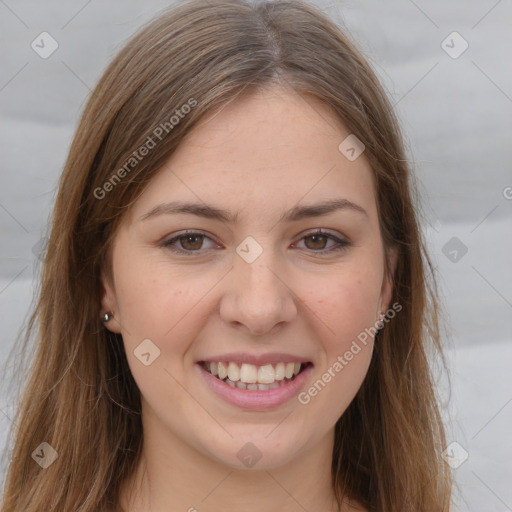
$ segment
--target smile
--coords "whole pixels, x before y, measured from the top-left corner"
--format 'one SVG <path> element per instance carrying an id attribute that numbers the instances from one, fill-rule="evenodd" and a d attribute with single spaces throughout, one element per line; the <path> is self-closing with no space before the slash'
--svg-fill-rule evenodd
<path id="1" fill-rule="evenodd" d="M 204 377 L 208 388 L 220 398 L 240 408 L 256 410 L 270 409 L 282 405 L 300 392 L 313 366 L 311 362 L 280 362 L 273 364 L 254 365 L 249 363 L 239 363 L 231 361 L 200 361 L 195 365 Z"/>
<path id="2" fill-rule="evenodd" d="M 231 386 L 240 389 L 252 391 L 264 391 L 277 388 L 293 380 L 308 363 L 292 362 L 286 363 L 280 362 L 274 365 L 269 364 L 258 366 L 252 364 L 244 363 L 240 365 L 235 362 L 205 362 L 202 363 L 203 368 L 216 377 Z"/>

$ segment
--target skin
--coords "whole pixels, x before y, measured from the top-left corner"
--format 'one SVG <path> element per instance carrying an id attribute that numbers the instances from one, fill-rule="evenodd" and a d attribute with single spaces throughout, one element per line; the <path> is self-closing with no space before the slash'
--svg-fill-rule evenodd
<path id="1" fill-rule="evenodd" d="M 337 148 L 349 133 L 322 103 L 276 87 L 241 97 L 196 127 L 187 137 L 127 213 L 112 245 L 112 279 L 103 278 L 104 292 L 101 306 L 115 315 L 106 328 L 122 334 L 130 368 L 141 392 L 144 433 L 143 455 L 134 477 L 123 486 L 120 503 L 124 511 L 191 511 L 210 512 L 228 510 L 291 512 L 336 510 L 331 486 L 331 463 L 335 424 L 352 400 L 366 375 L 373 348 L 373 339 L 316 395 L 304 406 L 295 397 L 279 407 L 261 411 L 242 410 L 216 396 L 198 375 L 195 362 L 210 356 L 238 351 L 254 354 L 284 352 L 305 357 L 314 364 L 305 391 L 345 353 L 360 333 L 374 324 L 390 305 L 392 285 L 384 270 L 385 252 L 380 235 L 372 172 L 364 154 L 351 163 Z M 205 203 L 239 214 L 236 223 L 210 219 L 188 214 L 160 214 L 141 220 L 154 206 L 176 200 Z M 366 215 L 350 208 L 291 222 L 279 222 L 280 215 L 298 205 L 308 205 L 342 197 L 364 208 Z M 253 263 L 248 263 L 234 251 L 247 236 L 253 237 L 264 251 Z M 137 346 L 148 337 L 160 349 L 160 355 L 147 367 L 133 354 Z M 178 240 L 173 246 L 195 254 L 178 255 L 162 244 L 184 229 L 203 231 L 206 238 Z M 235 455 L 249 441 L 263 454 L 257 464 L 248 470 Z M 322 255 L 319 251 L 339 245 L 331 239 L 310 237 L 317 227 L 351 243 L 343 250 Z M 353 503 L 344 505 L 344 510 L 365 510 Z M 392 269 L 396 258 L 391 252 Z"/>

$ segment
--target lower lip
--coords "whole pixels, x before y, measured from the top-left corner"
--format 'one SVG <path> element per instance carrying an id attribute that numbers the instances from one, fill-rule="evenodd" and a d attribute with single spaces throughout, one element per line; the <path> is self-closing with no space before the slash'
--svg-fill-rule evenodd
<path id="1" fill-rule="evenodd" d="M 227 402 L 240 408 L 252 410 L 264 410 L 277 407 L 285 403 L 300 392 L 312 368 L 311 363 L 290 382 L 274 389 L 263 391 L 253 391 L 234 388 L 219 379 L 203 368 L 199 362 L 196 365 L 206 381 L 211 390 L 218 396 Z"/>

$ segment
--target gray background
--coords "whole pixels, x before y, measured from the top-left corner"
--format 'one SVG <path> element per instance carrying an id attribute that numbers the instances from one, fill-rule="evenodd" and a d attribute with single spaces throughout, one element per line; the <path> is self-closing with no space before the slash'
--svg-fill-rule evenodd
<path id="1" fill-rule="evenodd" d="M 394 0 L 385 2 L 367 1 L 313 2 L 348 31 L 375 68 L 394 104 L 404 131 L 409 157 L 418 179 L 423 203 L 423 226 L 437 270 L 449 322 L 445 341 L 450 364 L 451 389 L 443 380 L 439 392 L 447 404 L 448 442 L 457 441 L 453 454 L 468 453 L 468 458 L 454 471 L 460 491 L 455 498 L 454 511 L 512 511 L 511 464 L 512 377 L 509 368 L 512 358 L 512 187 L 512 115 L 512 37 L 510 0 L 461 2 Z M 56 186 L 81 108 L 109 60 L 138 27 L 171 2 L 167 1 L 27 1 L 0 0 L 0 110 L 1 175 L 0 188 L 0 363 L 4 363 L 31 303 L 38 270 L 38 254 L 55 194 Z M 8 379 L 2 379 L 0 391 L 0 448 L 4 445 L 15 404 L 5 393 Z M 48 59 L 42 59 L 30 46 L 43 30 L 50 33 L 60 46 Z M 449 56 L 441 45 L 454 30 L 470 45 L 457 59 Z M 446 42 L 456 51 L 463 46 L 452 35 Z"/>

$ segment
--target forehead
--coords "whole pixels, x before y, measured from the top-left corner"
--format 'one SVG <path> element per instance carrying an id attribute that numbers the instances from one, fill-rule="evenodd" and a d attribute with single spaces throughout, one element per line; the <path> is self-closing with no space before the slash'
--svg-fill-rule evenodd
<path id="1" fill-rule="evenodd" d="M 339 146 L 350 134 L 339 119 L 321 102 L 311 97 L 305 97 L 285 89 L 275 88 L 270 90 L 256 91 L 236 99 L 199 123 L 184 139 L 163 168 L 155 176 L 134 206 L 133 216 L 138 217 L 157 203 L 175 200 L 201 202 L 231 209 L 242 222 L 256 215 L 260 218 L 279 215 L 299 202 L 305 204 L 342 197 L 364 207 L 372 219 L 376 217 L 372 171 L 363 154 L 352 162 L 340 151 Z"/>

